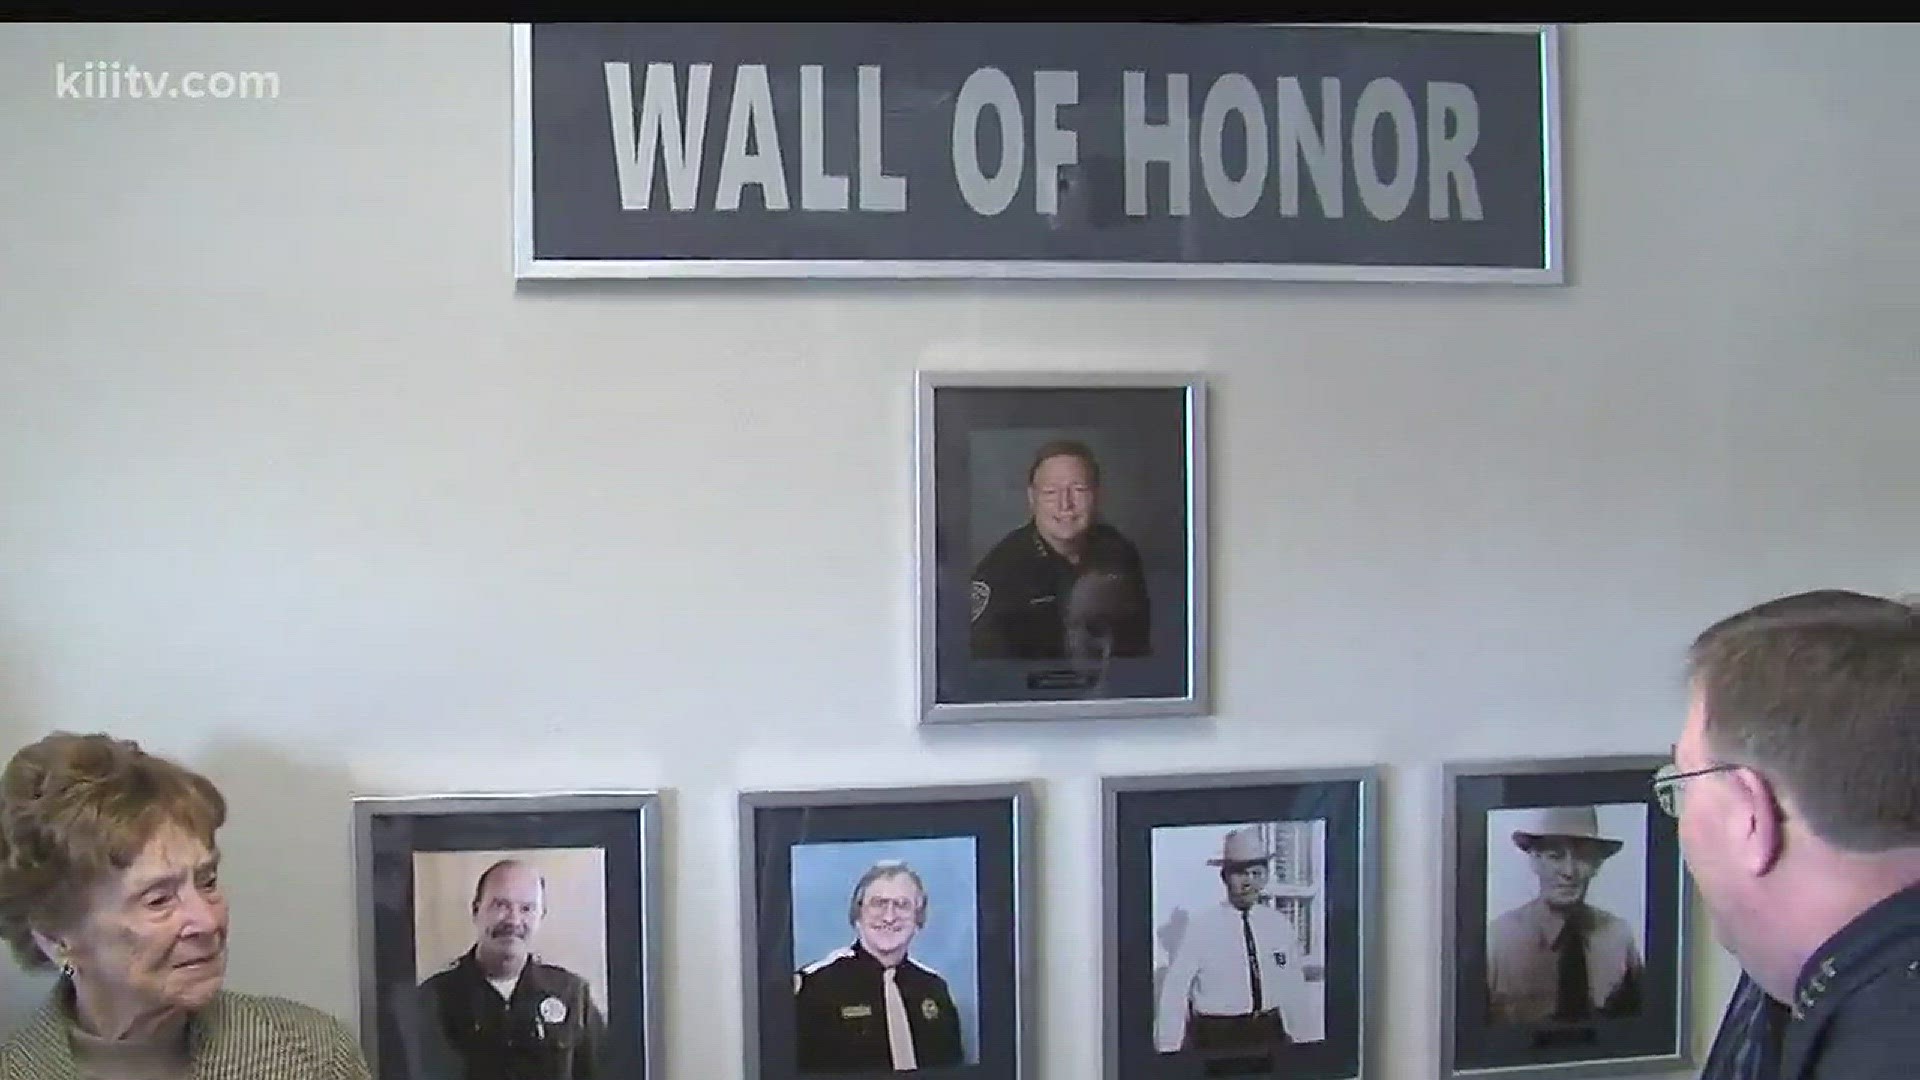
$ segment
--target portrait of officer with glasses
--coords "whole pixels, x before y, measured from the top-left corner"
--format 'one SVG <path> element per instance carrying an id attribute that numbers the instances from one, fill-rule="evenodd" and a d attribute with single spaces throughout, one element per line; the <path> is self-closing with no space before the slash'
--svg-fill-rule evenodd
<path id="1" fill-rule="evenodd" d="M 923 877 L 907 862 L 891 860 L 873 863 L 857 880 L 848 899 L 846 918 L 855 935 L 851 942 L 801 969 L 794 977 L 797 1068 L 802 1073 L 905 1071 L 961 1065 L 965 1057 L 961 1019 L 945 977 L 909 954 L 913 941 L 930 919 L 929 899 Z"/>
<path id="2" fill-rule="evenodd" d="M 1036 449 L 1024 475 L 1028 521 L 1004 535 L 976 564 L 970 582 L 970 649 L 974 659 L 1102 661 L 1151 654 L 1151 607 L 1142 558 L 1136 544 L 1101 516 L 1102 486 L 1100 465 L 1086 443 L 1054 439 Z"/>

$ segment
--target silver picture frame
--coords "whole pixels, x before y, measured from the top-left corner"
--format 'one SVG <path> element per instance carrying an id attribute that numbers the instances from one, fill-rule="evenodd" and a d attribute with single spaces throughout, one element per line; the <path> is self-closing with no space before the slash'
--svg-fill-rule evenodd
<path id="1" fill-rule="evenodd" d="M 1103 1080 L 1157 1080 L 1221 1074 L 1305 1077 L 1315 1080 L 1370 1080 L 1378 1074 L 1376 1047 L 1382 917 L 1380 811 L 1384 770 L 1376 765 L 1107 776 L 1101 779 Z M 1159 830 L 1216 831 L 1251 822 L 1321 825 L 1320 857 L 1307 872 L 1316 882 L 1292 902 L 1319 905 L 1318 922 L 1325 940 L 1307 945 L 1300 962 L 1319 966 L 1321 1033 L 1317 1044 L 1271 1050 L 1250 1062 L 1244 1053 L 1154 1047 L 1148 1034 L 1156 1022 L 1157 974 L 1143 979 L 1154 963 L 1152 940 L 1139 941 L 1137 931 L 1152 924 L 1156 884 L 1153 834 Z"/>
<path id="2" fill-rule="evenodd" d="M 607 1000 L 605 1010 L 606 1037 L 596 1079 L 658 1080 L 664 1069 L 664 1005 L 659 971 L 667 932 L 662 924 L 663 818 L 667 793 L 658 789 L 357 795 L 352 801 L 357 1003 L 362 1047 L 376 1080 L 439 1080 L 438 1075 L 413 1077 L 410 1062 L 422 1015 L 403 1022 L 396 989 L 414 990 L 412 927 L 415 883 L 411 870 L 395 873 L 394 862 L 423 853 L 458 856 L 473 852 L 600 848 Z M 623 980 L 622 970 L 638 974 Z"/>
<path id="3" fill-rule="evenodd" d="M 915 374 L 914 560 L 916 713 L 921 724 L 1205 716 L 1212 710 L 1209 561 L 1210 540 L 1208 378 L 1197 372 L 920 371 Z M 1097 656 L 1100 646 L 1038 658 L 977 655 L 976 625 L 994 617 L 991 587 L 982 612 L 979 567 L 1034 523 L 1026 495 L 1034 454 L 1063 436 L 1091 450 L 1099 464 L 1096 525 L 1135 553 L 1150 600 L 1147 653 Z M 1082 635 L 1074 641 L 1100 641 L 1100 635 Z M 1117 505 L 1126 521 L 1108 516 Z"/>
<path id="4" fill-rule="evenodd" d="M 945 971 L 950 989 L 970 963 L 975 978 L 972 993 L 955 992 L 955 1003 L 970 998 L 977 1012 L 970 1024 L 974 1035 L 965 1068 L 1015 1080 L 1031 1075 L 1036 1003 L 1032 992 L 1037 889 L 1032 880 L 1038 786 L 1029 780 L 912 786 L 749 790 L 738 795 L 744 1080 L 783 1080 L 864 1070 L 809 1067 L 799 1060 L 796 1007 L 804 967 L 801 952 L 792 851 L 807 845 L 852 859 L 848 866 L 870 864 L 875 850 L 894 858 L 933 843 L 972 839 L 974 895 L 1004 897 L 1004 908 L 973 910 L 974 959 Z M 934 894 L 938 881 L 928 866 L 918 865 L 931 926 L 952 903 Z M 852 921 L 845 888 L 859 880 L 844 872 L 834 878 L 834 918 Z M 978 880 L 996 867 L 1001 873 L 991 882 Z"/>
<path id="5" fill-rule="evenodd" d="M 1493 1076 L 1505 1080 L 1581 1080 L 1689 1070 L 1694 1067 L 1691 884 L 1678 843 L 1676 822 L 1659 808 L 1651 787 L 1656 770 L 1671 760 L 1664 754 L 1616 754 L 1552 758 L 1532 757 L 1451 762 L 1443 765 L 1440 823 L 1443 842 L 1441 889 L 1439 1075 L 1445 1080 Z M 1642 966 L 1631 1014 L 1582 1022 L 1494 1018 L 1488 984 L 1493 832 L 1505 824 L 1489 821 L 1491 813 L 1516 814 L 1552 807 L 1595 808 L 1596 831 L 1606 828 L 1603 809 L 1630 821 L 1644 803 L 1644 831 L 1618 850 L 1641 853 L 1638 873 L 1644 913 L 1635 942 Z"/>

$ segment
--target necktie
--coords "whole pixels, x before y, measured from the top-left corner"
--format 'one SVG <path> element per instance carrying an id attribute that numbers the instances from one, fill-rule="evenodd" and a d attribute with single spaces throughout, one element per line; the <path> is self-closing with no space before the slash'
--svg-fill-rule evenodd
<path id="1" fill-rule="evenodd" d="M 1557 1002 L 1552 1019 L 1572 1021 L 1588 1019 L 1592 1014 L 1591 992 L 1589 982 L 1584 928 L 1578 916 L 1569 915 L 1555 943 L 1555 948 L 1559 952 Z"/>
<path id="2" fill-rule="evenodd" d="M 1786 1013 L 1786 1007 L 1768 997 L 1751 978 L 1743 975 L 1725 1012 L 1720 1030 L 1716 1036 L 1700 1080 L 1772 1080 L 1778 1068 L 1777 1056 L 1780 1015 Z"/>
<path id="3" fill-rule="evenodd" d="M 1263 1012 L 1262 989 L 1258 953 L 1250 921 L 1250 910 L 1242 910 L 1243 933 L 1249 970 L 1252 1005 L 1251 1012 L 1257 1014 Z"/>
<path id="4" fill-rule="evenodd" d="M 884 973 L 884 1004 L 887 1020 L 888 1039 L 894 1070 L 915 1070 L 917 1066 L 909 1022 L 904 1003 L 896 982 L 896 968 L 888 967 Z"/>

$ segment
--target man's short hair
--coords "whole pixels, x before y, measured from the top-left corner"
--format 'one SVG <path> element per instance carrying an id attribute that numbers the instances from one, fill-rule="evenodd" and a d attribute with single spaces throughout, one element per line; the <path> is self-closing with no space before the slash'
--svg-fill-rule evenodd
<path id="1" fill-rule="evenodd" d="M 1701 698 L 1707 747 L 1716 759 L 1753 767 L 1790 794 L 1814 834 L 1843 849 L 1865 852 L 1920 845 L 1920 608 L 1907 602 L 1841 590 L 1820 590 L 1779 597 L 1722 619 L 1700 633 L 1687 652 L 1690 683 Z"/>
<path id="2" fill-rule="evenodd" d="M 1098 485 L 1100 478 L 1100 467 L 1090 447 L 1081 441 L 1069 439 L 1057 439 L 1043 444 L 1036 452 L 1029 466 L 1027 482 L 1031 484 L 1040 466 L 1048 459 L 1059 456 L 1071 456 L 1079 459 L 1085 464 L 1091 483 Z"/>
<path id="3" fill-rule="evenodd" d="M 513 858 L 506 858 L 495 862 L 485 869 L 476 880 L 471 906 L 473 911 L 477 912 L 489 881 L 496 872 L 511 868 L 534 870 L 538 884 L 541 906 L 544 911 L 547 887 L 544 875 L 525 861 Z"/>
<path id="4" fill-rule="evenodd" d="M 925 927 L 930 899 L 922 878 L 911 866 L 900 860 L 882 860 L 871 865 L 856 882 L 850 897 L 848 915 L 849 925 L 857 925 L 865 893 L 871 884 L 878 880 L 899 876 L 908 877 L 914 884 L 920 898 L 916 910 L 916 926 Z"/>

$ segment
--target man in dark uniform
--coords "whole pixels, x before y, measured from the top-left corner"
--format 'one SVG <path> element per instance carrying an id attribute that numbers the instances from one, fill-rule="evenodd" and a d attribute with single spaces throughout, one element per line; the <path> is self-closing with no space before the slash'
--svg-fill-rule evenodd
<path id="1" fill-rule="evenodd" d="M 919 875 L 903 863 L 883 861 L 866 870 L 855 886 L 849 903 L 849 921 L 856 931 L 855 942 L 800 970 L 795 976 L 797 1067 L 803 1073 L 862 1072 L 950 1067 L 965 1063 L 960 1018 L 944 978 L 907 955 L 911 941 L 927 919 L 927 896 Z"/>
<path id="2" fill-rule="evenodd" d="M 598 1060 L 606 1023 L 585 979 L 561 967 L 540 962 L 529 949 L 545 912 L 545 882 L 534 868 L 513 860 L 502 860 L 487 869 L 478 879 L 471 909 L 476 932 L 475 945 L 420 985 L 425 1046 L 414 1065 L 412 1080 L 594 1080 L 599 1077 Z"/>
<path id="3" fill-rule="evenodd" d="M 1678 818 L 1680 841 L 1720 942 L 1740 960 L 1743 972 L 1702 1074 L 1704 1080 L 1909 1080 L 1920 1075 L 1920 606 L 1832 589 L 1771 600 L 1713 624 L 1690 647 L 1690 708 L 1671 764 L 1654 781 L 1661 807 Z"/>
<path id="4" fill-rule="evenodd" d="M 1004 536 L 976 565 L 970 584 L 971 652 L 975 659 L 1082 660 L 1149 655 L 1150 611 L 1141 558 L 1134 544 L 1111 525 L 1098 520 L 1100 470 L 1090 449 L 1081 443 L 1062 440 L 1043 445 L 1030 464 L 1027 491 L 1031 520 Z"/>

